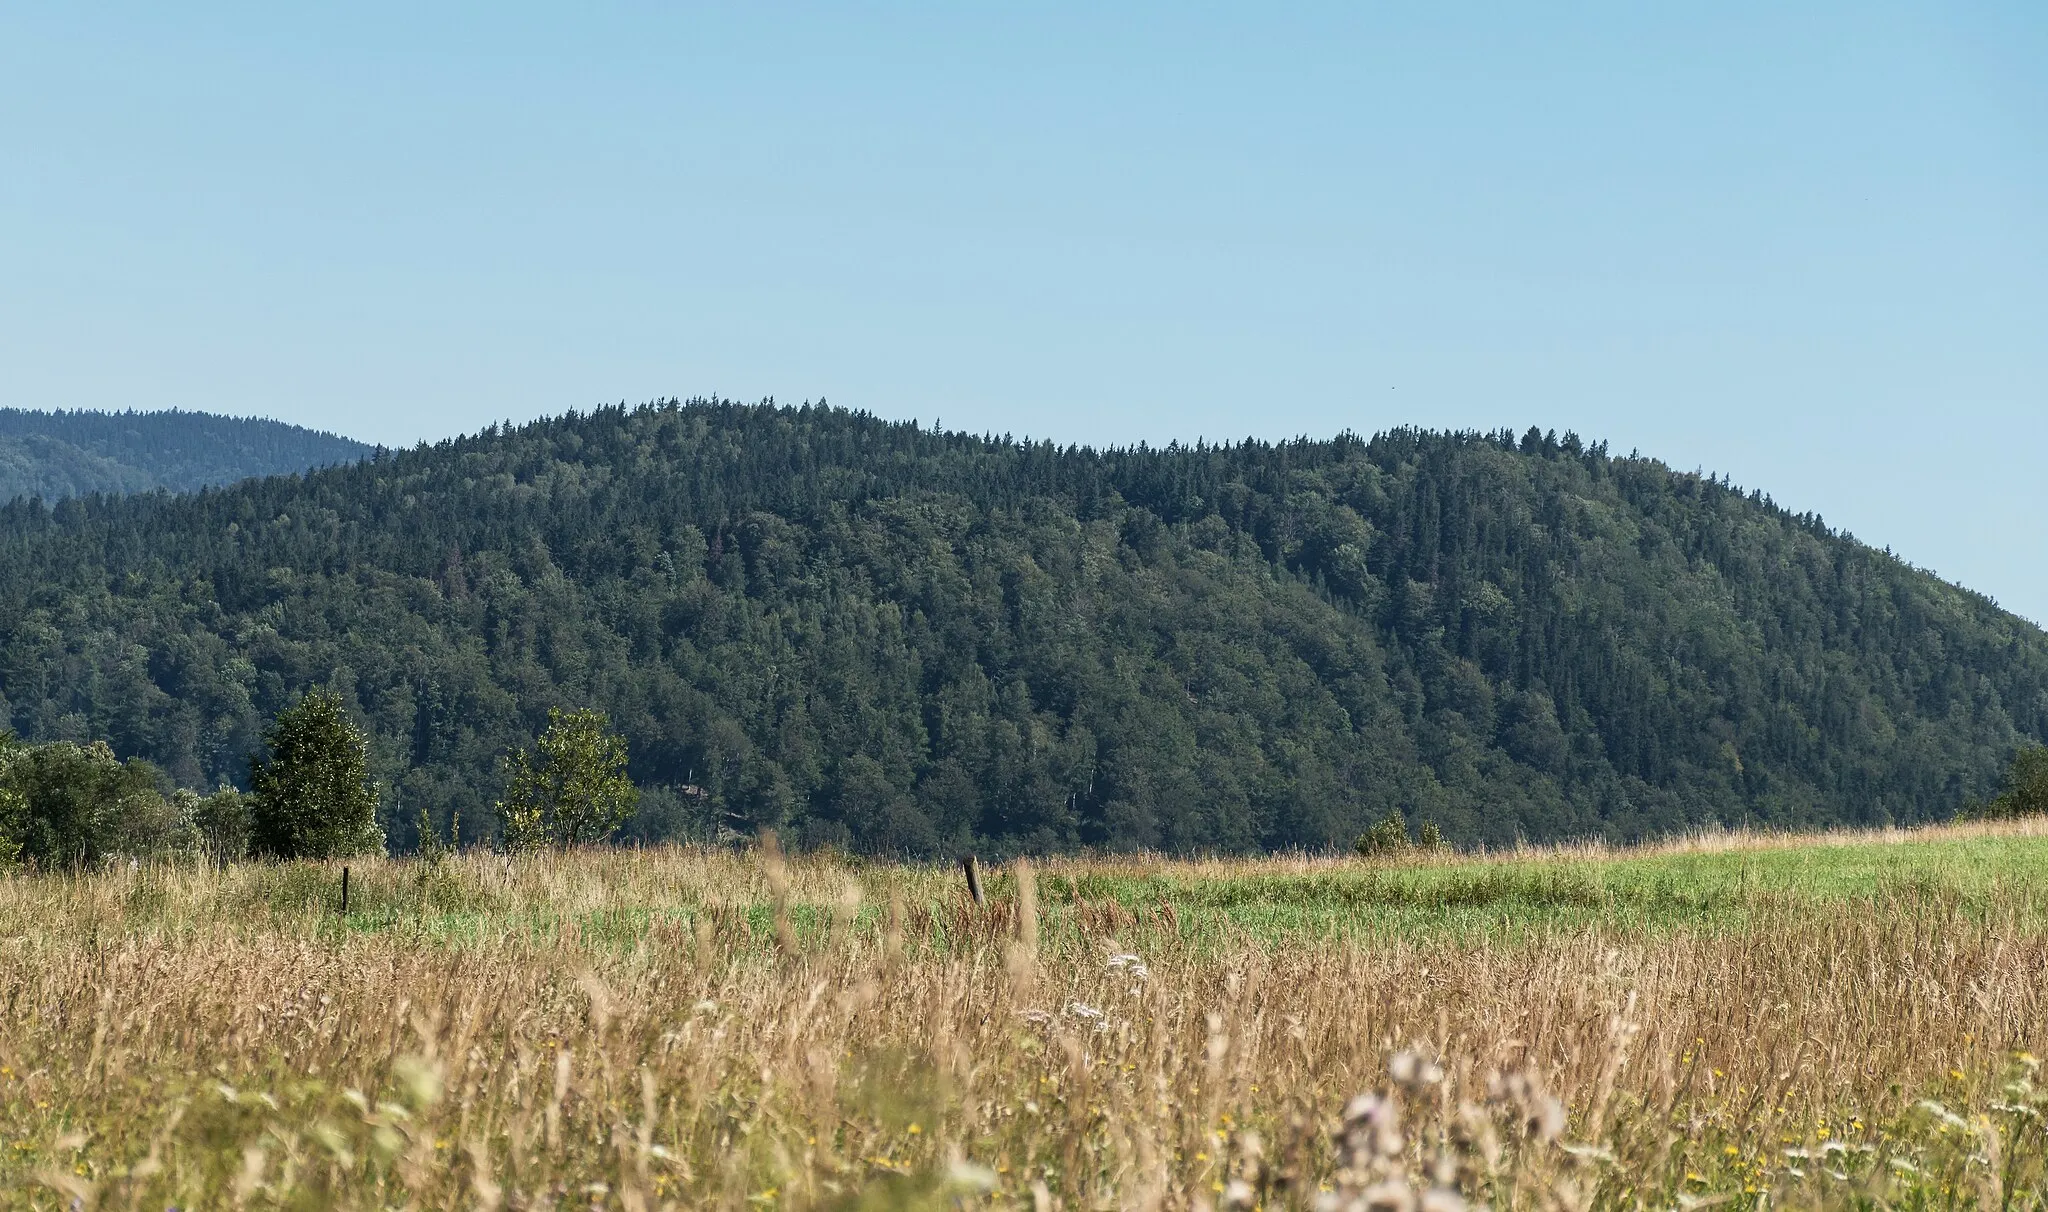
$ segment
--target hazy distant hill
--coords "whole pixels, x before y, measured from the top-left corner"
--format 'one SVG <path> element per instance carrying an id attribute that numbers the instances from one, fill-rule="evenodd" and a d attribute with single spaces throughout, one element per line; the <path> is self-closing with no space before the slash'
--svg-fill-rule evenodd
<path id="1" fill-rule="evenodd" d="M 837 410 L 697 402 L 549 418 L 291 479 L 254 480 L 201 496 L 136 496 L 0 506 L 0 716 L 30 738 L 103 737 L 193 785 L 240 777 L 268 719 L 311 685 L 334 685 L 370 729 L 393 842 L 408 845 L 416 811 L 461 815 L 463 839 L 488 837 L 506 749 L 530 742 L 552 705 L 599 706 L 623 729 L 645 797 L 639 837 L 778 827 L 795 840 L 891 851 L 1148 846 L 1179 850 L 1340 846 L 1390 810 L 1464 841 L 1657 834 L 1713 822 L 1797 825 L 1925 821 L 1989 791 L 2021 741 L 2048 739 L 2048 634 L 1985 600 L 1723 482 L 1552 434 L 1393 432 L 1362 438 L 1100 450 L 933 431 Z"/>
<path id="2" fill-rule="evenodd" d="M 275 421 L 176 411 L 104 413 L 98 412 L 42 412 L 0 408 L 0 503 L 24 495 L 52 500 L 98 492 L 123 493 L 161 488 L 181 492 L 256 476 L 280 474 L 360 460 L 373 448 L 352 440 Z"/>

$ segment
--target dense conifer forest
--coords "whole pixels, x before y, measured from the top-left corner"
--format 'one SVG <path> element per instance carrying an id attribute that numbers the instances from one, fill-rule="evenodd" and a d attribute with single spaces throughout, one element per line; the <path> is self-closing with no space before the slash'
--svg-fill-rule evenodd
<path id="1" fill-rule="evenodd" d="M 125 493 L 160 489 L 182 492 L 256 476 L 284 474 L 363 459 L 373 448 L 355 441 L 275 421 L 178 411 L 108 413 L 87 411 L 42 412 L 0 408 L 0 502 L 27 495 L 52 500 L 95 493 Z"/>
<path id="2" fill-rule="evenodd" d="M 415 845 L 419 812 L 468 841 L 489 837 L 507 751 L 532 742 L 554 708 L 600 707 L 625 736 L 641 799 L 626 836 L 716 838 L 773 826 L 799 842 L 882 852 L 1153 847 L 1182 851 L 1341 846 L 1392 810 L 1464 844 L 1592 836 L 1631 839 L 1712 823 L 1788 826 L 1928 821 L 1991 793 L 2016 748 L 2048 737 L 2048 634 L 1986 601 L 1727 483 L 1552 434 L 1389 432 L 1373 437 L 1102 450 L 948 433 L 827 408 L 693 401 L 568 415 L 331 468 L 179 496 L 94 496 L 0 507 L 0 718 L 27 739 L 103 739 L 190 787 L 245 781 L 267 722 L 312 687 L 332 688 L 370 732 L 385 832 L 398 850 Z"/>

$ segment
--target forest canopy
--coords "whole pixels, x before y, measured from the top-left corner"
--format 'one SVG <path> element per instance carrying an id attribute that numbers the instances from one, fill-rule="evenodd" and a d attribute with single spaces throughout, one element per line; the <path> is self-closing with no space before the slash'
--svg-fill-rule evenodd
<path id="1" fill-rule="evenodd" d="M 934 430 L 836 409 L 697 401 L 574 413 L 313 472 L 173 496 L 94 496 L 0 507 L 0 721 L 30 740 L 105 741 L 189 787 L 243 784 L 268 721 L 312 688 L 331 689 L 368 732 L 383 829 L 399 850 L 416 845 L 421 811 L 439 832 L 491 838 L 508 754 L 533 742 L 554 710 L 601 709 L 624 739 L 640 797 L 626 837 L 715 839 L 773 826 L 798 842 L 894 853 L 1153 847 L 1176 851 L 1343 847 L 1391 812 L 1460 844 L 1596 836 L 1624 841 L 1713 823 L 1788 826 L 1925 822 L 1995 793 L 2013 752 L 2048 738 L 2048 635 L 1980 597 L 1724 482 L 1552 433 L 1391 431 L 1370 437 L 1100 450 Z"/>
<path id="2" fill-rule="evenodd" d="M 0 502 L 24 495 L 52 500 L 94 493 L 138 492 L 159 489 L 182 492 L 256 476 L 287 474 L 368 457 L 374 448 L 352 440 L 267 419 L 231 417 L 174 410 L 153 412 L 37 411 L 0 408 Z"/>

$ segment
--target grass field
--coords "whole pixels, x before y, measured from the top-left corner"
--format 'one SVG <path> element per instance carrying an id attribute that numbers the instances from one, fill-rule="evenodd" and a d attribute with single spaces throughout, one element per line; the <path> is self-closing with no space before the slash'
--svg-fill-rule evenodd
<path id="1" fill-rule="evenodd" d="M 990 873 L 988 906 L 969 903 L 957 869 L 681 850 L 351 863 L 350 909 L 340 913 L 338 865 L 150 868 L 0 881 L 0 1199 L 24 1207 L 1135 1207 L 2043 1207 L 2048 1082 L 2036 1070 L 2048 1030 L 2048 826 L 2025 824 L 1821 838 L 1706 837 L 1643 851 L 1572 850 L 1379 861 L 1073 859 Z"/>

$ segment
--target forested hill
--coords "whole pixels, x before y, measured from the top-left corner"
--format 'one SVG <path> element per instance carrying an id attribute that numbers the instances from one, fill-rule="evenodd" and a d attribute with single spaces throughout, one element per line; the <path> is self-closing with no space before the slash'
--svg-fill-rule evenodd
<path id="1" fill-rule="evenodd" d="M 104 413 L 87 411 L 42 412 L 0 408 L 0 502 L 20 496 L 40 496 L 47 500 L 97 493 L 121 493 L 160 489 L 182 492 L 256 476 L 283 474 L 358 460 L 372 453 L 369 445 L 275 421 L 178 411 Z"/>
<path id="2" fill-rule="evenodd" d="M 775 824 L 799 841 L 903 852 L 1095 846 L 1241 849 L 1341 845 L 1391 809 L 1464 841 L 1656 834 L 1712 821 L 1784 825 L 1924 821 L 1987 792 L 2021 740 L 2048 738 L 2048 635 L 1988 602 L 1723 483 L 1556 437 L 1398 432 L 1362 439 L 1100 451 L 928 431 L 844 411 L 696 402 L 571 415 L 320 472 L 177 497 L 100 497 L 0 508 L 0 709 L 27 738 L 103 737 L 194 785 L 241 778 L 266 720 L 311 685 L 334 685 L 372 730 L 393 844 L 408 846 L 420 806 L 473 839 L 489 834 L 503 753 L 534 737 L 550 705 L 600 706 L 625 733 L 645 798 L 633 834 L 710 836 Z"/>

